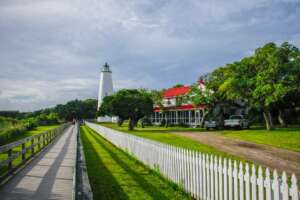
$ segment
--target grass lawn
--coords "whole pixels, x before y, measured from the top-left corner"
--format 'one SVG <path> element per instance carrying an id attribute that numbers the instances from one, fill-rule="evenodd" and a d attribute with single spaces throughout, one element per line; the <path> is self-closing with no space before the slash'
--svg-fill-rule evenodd
<path id="1" fill-rule="evenodd" d="M 60 125 L 50 125 L 46 126 L 39 126 L 34 129 L 35 130 L 26 131 L 22 134 L 20 134 L 12 138 L 11 138 L 4 143 L 3 145 L 8 144 L 21 139 L 34 135 L 44 132 L 44 131 L 58 127 Z"/>
<path id="2" fill-rule="evenodd" d="M 277 128 L 272 131 L 268 131 L 262 127 L 256 127 L 251 129 L 245 130 L 223 130 L 217 131 L 215 130 L 211 132 L 220 134 L 226 137 L 233 138 L 256 143 L 270 145 L 275 147 L 282 148 L 294 151 L 300 152 L 300 126 L 292 126 L 294 127 L 282 128 Z M 196 142 L 201 146 L 195 145 L 195 142 L 188 142 L 192 140 L 183 137 L 167 134 L 163 134 L 165 133 L 178 131 L 179 132 L 202 132 L 207 130 L 199 128 L 170 127 L 167 128 L 163 127 L 155 127 L 137 128 L 133 131 L 128 131 L 127 125 L 125 124 L 121 127 L 116 126 L 116 124 L 110 123 L 102 123 L 100 124 L 117 130 L 159 141 L 164 143 L 173 144 L 173 145 L 206 152 L 216 153 L 216 150 L 206 145 L 199 144 L 199 142 Z"/>
<path id="3" fill-rule="evenodd" d="M 241 159 L 233 156 L 227 153 L 220 151 L 215 148 L 208 145 L 202 144 L 197 141 L 181 136 L 168 133 L 171 131 L 182 131 L 180 132 L 193 130 L 196 131 L 201 131 L 204 129 L 200 129 L 177 127 L 170 127 L 166 128 L 162 127 L 156 127 L 136 128 L 135 130 L 129 131 L 126 124 L 121 127 L 119 127 L 114 123 L 98 123 L 100 124 L 107 127 L 111 128 L 131 134 L 142 137 L 157 141 L 159 142 L 168 144 L 201 152 L 206 153 L 210 153 L 226 157 L 233 158 L 239 160 L 243 160 Z"/>
<path id="4" fill-rule="evenodd" d="M 17 141 L 18 140 L 34 135 L 41 133 L 47 130 L 53 129 L 59 126 L 60 125 L 52 125 L 50 126 L 39 126 L 35 129 L 30 131 L 27 131 L 22 134 L 15 137 L 9 140 L 6 144 Z M 21 162 L 21 156 L 18 157 L 18 158 L 13 161 L 13 166 L 16 166 L 20 164 Z M 0 161 L 2 160 L 6 160 L 8 156 L 7 153 L 0 153 Z M 13 148 L 12 153 L 16 153 L 21 151 L 21 146 L 20 146 Z M 6 166 L 4 167 L 0 167 L 0 175 L 1 175 L 6 172 L 7 169 Z M 27 147 L 31 145 L 31 143 L 30 141 L 26 143 L 26 147 Z M 32 154 L 28 151 L 26 154 L 27 157 L 31 155 Z M 36 146 L 35 149 L 36 152 L 38 150 L 38 146 Z M 36 138 L 34 142 L 38 142 Z"/>
<path id="5" fill-rule="evenodd" d="M 242 140 L 253 142 L 261 144 L 271 145 L 272 146 L 300 152 L 300 127 L 292 127 L 288 128 L 278 128 L 274 130 L 270 131 L 268 131 L 262 128 L 258 128 L 247 130 L 231 130 L 219 131 L 218 133 L 222 134 L 224 136 L 232 138 L 236 138 Z"/>
<path id="6" fill-rule="evenodd" d="M 80 130 L 86 159 L 88 175 L 91 185 L 93 191 L 94 199 L 108 200 L 121 199 L 134 199 L 138 200 L 147 199 L 157 199 L 161 200 L 174 199 L 192 199 L 182 191 L 174 184 L 169 182 L 160 176 L 160 175 L 146 167 L 123 151 L 118 149 L 92 130 L 86 126 L 82 126 Z"/>

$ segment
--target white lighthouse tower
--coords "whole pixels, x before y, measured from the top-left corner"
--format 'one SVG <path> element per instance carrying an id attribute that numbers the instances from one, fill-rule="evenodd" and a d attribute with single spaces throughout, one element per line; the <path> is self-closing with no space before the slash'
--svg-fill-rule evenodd
<path id="1" fill-rule="evenodd" d="M 98 100 L 98 105 L 97 109 L 99 110 L 100 107 L 103 99 L 104 97 L 112 94 L 113 92 L 112 72 L 110 69 L 109 65 L 106 62 L 102 69 L 100 75 L 99 89 Z M 98 117 L 97 121 L 104 122 L 111 122 L 112 120 L 112 118 L 107 116 L 103 117 Z"/>

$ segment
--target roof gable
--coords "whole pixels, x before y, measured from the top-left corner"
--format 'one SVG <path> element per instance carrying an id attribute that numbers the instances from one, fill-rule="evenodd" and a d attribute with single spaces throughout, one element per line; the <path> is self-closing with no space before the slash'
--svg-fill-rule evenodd
<path id="1" fill-rule="evenodd" d="M 184 95 L 188 93 L 190 91 L 191 87 L 189 86 L 184 86 L 180 87 L 177 87 L 168 89 L 164 91 L 163 96 L 164 98 L 168 98 Z"/>

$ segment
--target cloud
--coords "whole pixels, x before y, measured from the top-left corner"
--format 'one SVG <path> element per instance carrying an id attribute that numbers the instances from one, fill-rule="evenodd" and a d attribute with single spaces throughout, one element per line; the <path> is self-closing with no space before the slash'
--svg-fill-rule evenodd
<path id="1" fill-rule="evenodd" d="M 81 99 L 89 97 L 95 98 L 89 89 L 97 87 L 93 80 L 85 79 L 80 79 L 76 78 L 74 79 L 67 79 L 55 81 L 33 80 L 0 80 L 0 85 L 2 86 L 0 92 L 0 106 L 6 106 L 5 109 L 8 110 L 17 110 L 19 109 L 28 111 L 34 109 L 40 108 L 40 102 L 47 102 L 51 106 L 70 100 L 77 98 L 77 99 Z M 7 105 L 3 105 L 4 101 Z M 24 104 L 27 107 L 23 108 Z"/>
<path id="2" fill-rule="evenodd" d="M 158 88 L 169 87 L 177 83 L 189 84 L 195 82 L 197 77 L 229 62 L 237 60 L 244 56 L 249 54 L 264 43 L 273 41 L 277 42 L 290 41 L 300 47 L 299 32 L 300 0 L 255 0 L 251 1 L 237 0 L 232 1 L 190 0 L 183 1 L 177 0 L 162 1 L 158 0 L 126 0 L 122 1 L 112 0 L 97 1 L 93 0 L 29 0 L 25 1 L 11 0 L 1 0 L 0 5 L 0 109 L 11 109 L 30 110 L 62 103 L 70 99 L 79 98 L 97 97 L 98 85 L 101 65 L 107 62 L 112 66 L 114 83 L 116 89 L 127 87 L 133 88 L 137 87 Z"/>

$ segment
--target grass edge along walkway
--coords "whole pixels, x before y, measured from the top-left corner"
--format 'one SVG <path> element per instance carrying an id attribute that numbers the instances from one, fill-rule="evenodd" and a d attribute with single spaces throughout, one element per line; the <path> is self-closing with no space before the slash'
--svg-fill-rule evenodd
<path id="1" fill-rule="evenodd" d="M 82 126 L 81 129 L 81 137 L 83 144 L 84 153 L 86 158 L 87 170 L 93 193 L 95 199 L 107 199 L 111 200 L 118 199 L 158 199 L 162 200 L 173 199 L 192 199 L 187 194 L 174 183 L 170 182 L 154 171 L 150 169 L 124 151 L 116 147 L 94 131 L 86 126 Z"/>

